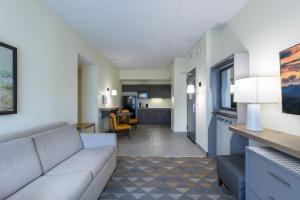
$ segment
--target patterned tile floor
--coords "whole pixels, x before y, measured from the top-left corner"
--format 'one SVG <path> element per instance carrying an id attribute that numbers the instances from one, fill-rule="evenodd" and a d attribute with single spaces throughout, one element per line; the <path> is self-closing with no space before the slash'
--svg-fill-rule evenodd
<path id="1" fill-rule="evenodd" d="M 118 157 L 118 165 L 116 171 L 98 200 L 114 200 L 118 199 L 125 200 L 134 200 L 138 199 L 143 200 L 224 200 L 233 200 L 234 198 L 226 193 L 223 189 L 218 186 L 217 181 L 215 160 L 208 158 L 189 158 L 185 157 L 180 158 L 168 157 L 122 157 Z"/>

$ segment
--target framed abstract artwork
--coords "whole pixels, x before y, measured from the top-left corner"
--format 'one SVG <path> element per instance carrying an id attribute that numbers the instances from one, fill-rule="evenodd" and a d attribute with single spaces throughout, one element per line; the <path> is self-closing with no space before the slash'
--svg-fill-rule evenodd
<path id="1" fill-rule="evenodd" d="M 12 114 L 16 114 L 17 112 L 17 48 L 11 46 L 0 42 L 0 115 Z"/>
<path id="2" fill-rule="evenodd" d="M 285 50 L 281 52 L 280 53 L 280 58 L 281 70 L 280 68 L 282 91 L 282 109 L 284 113 L 300 115 L 300 44 L 299 44 Z"/>

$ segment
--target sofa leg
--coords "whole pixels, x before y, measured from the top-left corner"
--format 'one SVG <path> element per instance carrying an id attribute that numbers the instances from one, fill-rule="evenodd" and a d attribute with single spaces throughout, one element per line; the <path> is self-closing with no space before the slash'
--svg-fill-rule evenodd
<path id="1" fill-rule="evenodd" d="M 221 186 L 223 185 L 223 181 L 218 177 L 218 185 Z"/>

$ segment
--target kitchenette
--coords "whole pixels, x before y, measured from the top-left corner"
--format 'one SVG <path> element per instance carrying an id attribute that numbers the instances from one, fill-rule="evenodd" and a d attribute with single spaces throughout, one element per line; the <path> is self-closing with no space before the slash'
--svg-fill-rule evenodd
<path id="1" fill-rule="evenodd" d="M 122 103 L 123 107 L 129 109 L 139 120 L 139 124 L 171 124 L 171 85 L 169 84 L 122 84 Z"/>

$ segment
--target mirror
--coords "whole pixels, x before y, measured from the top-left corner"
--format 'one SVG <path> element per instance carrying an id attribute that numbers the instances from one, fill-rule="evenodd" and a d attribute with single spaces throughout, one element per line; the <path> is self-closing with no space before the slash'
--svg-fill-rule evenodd
<path id="1" fill-rule="evenodd" d="M 221 101 L 220 99 L 221 106 L 220 104 L 221 109 L 226 110 L 231 110 L 235 111 L 236 109 L 236 104 L 237 103 L 233 102 L 234 90 L 234 70 L 233 66 L 228 66 L 230 67 L 227 67 L 220 69 L 220 84 L 221 82 L 220 91 L 220 95 Z"/>

